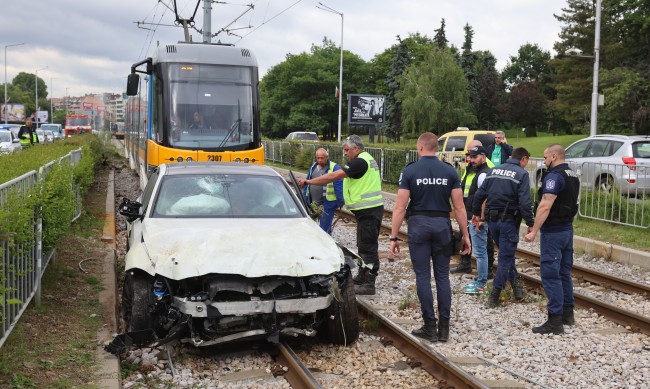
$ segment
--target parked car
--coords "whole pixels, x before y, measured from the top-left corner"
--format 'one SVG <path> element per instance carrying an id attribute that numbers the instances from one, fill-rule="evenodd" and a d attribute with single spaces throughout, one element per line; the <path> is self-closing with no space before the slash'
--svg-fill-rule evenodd
<path id="1" fill-rule="evenodd" d="M 54 141 L 54 136 L 52 132 L 51 131 L 47 131 L 47 132 L 41 128 L 36 129 L 36 131 L 39 142 L 39 143 L 43 144 L 44 143 L 50 143 Z"/>
<path id="2" fill-rule="evenodd" d="M 307 141 L 312 141 L 317 142 L 320 140 L 319 139 L 318 135 L 314 132 L 291 132 L 286 138 L 286 140 Z"/>
<path id="3" fill-rule="evenodd" d="M 65 138 L 62 132 L 62 125 L 60 124 L 44 124 L 39 128 L 45 131 L 50 130 L 52 131 L 54 139 L 61 139 Z"/>
<path id="4" fill-rule="evenodd" d="M 579 175 L 582 189 L 598 189 L 608 191 L 615 188 L 624 194 L 633 195 L 650 194 L 650 136 L 600 135 L 596 135 L 576 141 L 566 148 L 566 159 L 569 164 Z M 539 184 L 545 168 L 542 164 L 536 169 L 535 180 Z"/>
<path id="5" fill-rule="evenodd" d="M 349 251 L 341 247 L 310 218 L 303 202 L 280 175 L 267 166 L 226 163 L 189 163 L 161 164 L 150 176 L 142 196 L 137 202 L 124 199 L 120 212 L 128 218 L 128 231 L 123 302 L 124 319 L 130 333 L 118 335 L 112 344 L 119 344 L 121 337 L 137 331 L 149 331 L 149 336 L 139 344 L 143 346 L 157 338 L 162 342 L 171 337 L 179 337 L 200 347 L 248 339 L 266 339 L 275 343 L 281 336 L 320 336 L 334 343 L 352 343 L 358 338 L 359 327 Z"/>
<path id="6" fill-rule="evenodd" d="M 441 158 L 445 159 L 450 163 L 464 163 L 468 151 L 467 146 L 471 140 L 479 140 L 486 149 L 494 143 L 495 131 L 474 130 L 470 130 L 466 127 L 458 127 L 456 131 L 446 133 L 439 137 L 439 151 Z"/>
<path id="7" fill-rule="evenodd" d="M 4 126 L 0 126 L 0 154 L 7 154 L 22 150 L 22 147 L 18 138 L 13 132 L 8 129 L 3 129 Z"/>

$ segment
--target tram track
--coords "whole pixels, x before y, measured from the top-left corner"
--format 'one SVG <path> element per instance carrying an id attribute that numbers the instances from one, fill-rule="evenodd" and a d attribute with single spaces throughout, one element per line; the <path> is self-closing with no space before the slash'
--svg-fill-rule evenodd
<path id="1" fill-rule="evenodd" d="M 645 334 L 650 335 L 650 317 L 642 315 L 627 309 L 619 307 L 575 291 L 574 296 L 577 306 L 594 311 L 616 323 Z M 644 296 L 647 299 L 650 295 L 650 286 L 625 279 L 574 264 L 572 272 L 573 277 L 580 282 L 586 281 L 624 293 Z M 540 260 L 539 253 L 521 248 L 517 248 L 515 256 L 539 267 Z M 519 273 L 527 288 L 543 293 L 543 289 L 540 278 L 525 274 Z M 354 220 L 354 213 L 338 209 L 337 214 L 343 219 Z M 390 234 L 392 228 L 388 223 L 382 223 L 381 230 L 386 233 Z M 401 228 L 397 238 L 407 242 L 407 233 Z M 384 209 L 384 218 L 392 218 L 392 210 Z M 475 261 L 473 257 L 474 267 L 476 267 Z"/>

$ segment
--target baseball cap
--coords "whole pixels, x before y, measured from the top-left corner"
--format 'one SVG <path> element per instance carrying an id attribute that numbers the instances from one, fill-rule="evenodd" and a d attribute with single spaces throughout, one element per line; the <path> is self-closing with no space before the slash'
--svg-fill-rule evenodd
<path id="1" fill-rule="evenodd" d="M 484 147 L 480 146 L 476 146 L 470 150 L 468 154 L 471 156 L 482 155 L 486 155 L 486 151 Z"/>

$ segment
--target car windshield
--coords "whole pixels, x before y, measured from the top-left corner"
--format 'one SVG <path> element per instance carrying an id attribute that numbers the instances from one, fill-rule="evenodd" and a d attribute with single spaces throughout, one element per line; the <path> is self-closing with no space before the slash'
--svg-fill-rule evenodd
<path id="1" fill-rule="evenodd" d="M 0 142 L 11 142 L 11 136 L 9 132 L 3 132 L 5 131 L 1 132 L 0 133 Z"/>
<path id="2" fill-rule="evenodd" d="M 249 175 L 207 174 L 202 175 L 166 175 L 160 184 L 152 216 L 156 217 L 193 218 L 257 218 L 261 217 L 282 218 L 303 217 L 299 207 L 280 177 L 273 177 Z"/>
<path id="3" fill-rule="evenodd" d="M 319 140 L 318 136 L 316 134 L 302 133 L 297 133 L 299 134 L 295 134 L 295 138 L 293 139 L 304 140 Z"/>

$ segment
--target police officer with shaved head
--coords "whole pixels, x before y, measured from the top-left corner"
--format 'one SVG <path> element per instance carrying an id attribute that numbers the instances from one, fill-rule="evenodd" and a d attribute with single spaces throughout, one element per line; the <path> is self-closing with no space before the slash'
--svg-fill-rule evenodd
<path id="1" fill-rule="evenodd" d="M 471 252 L 466 213 L 460 179 L 455 169 L 450 165 L 439 160 L 436 155 L 439 146 L 437 137 L 433 133 L 427 132 L 418 137 L 417 146 L 419 160 L 406 166 L 399 177 L 399 187 L 393 211 L 390 252 L 397 255 L 401 249 L 397 236 L 405 216 L 408 221 L 408 244 L 411 260 L 416 277 L 416 288 L 421 307 L 424 324 L 421 328 L 414 330 L 412 334 L 430 341 L 447 342 L 449 335 L 449 326 L 451 302 L 451 292 L 449 274 L 450 257 L 453 249 L 451 221 L 449 217 L 451 212 L 450 197 L 453 204 L 455 216 L 462 234 L 462 253 L 467 255 Z M 439 322 L 436 322 L 431 285 L 431 264 L 432 260 L 435 279 Z"/>
<path id="2" fill-rule="evenodd" d="M 542 185 L 539 190 L 540 203 L 536 210 L 535 223 L 532 230 L 525 237 L 526 242 L 532 242 L 535 238 L 537 232 L 541 231 L 540 247 L 540 267 L 542 284 L 548 299 L 547 307 L 548 319 L 545 323 L 532 329 L 533 333 L 547 334 L 552 333 L 558 335 L 564 332 L 564 325 L 574 325 L 574 319 L 573 308 L 574 304 L 573 287 L 571 272 L 573 261 L 573 228 L 572 221 L 578 210 L 579 187 L 580 183 L 577 175 L 568 165 L 565 160 L 565 149 L 559 144 L 552 144 L 544 152 L 544 162 L 549 171 L 543 177 Z"/>
<path id="3" fill-rule="evenodd" d="M 500 301 L 500 294 L 505 287 L 507 281 L 510 281 L 516 300 L 523 299 L 523 289 L 519 281 L 515 265 L 515 253 L 519 239 L 519 226 L 523 218 L 530 232 L 534 223 L 530 193 L 529 173 L 523 168 L 528 162 L 530 154 L 525 148 L 521 147 L 513 150 L 512 156 L 503 164 L 492 169 L 484 180 L 482 185 L 475 194 L 472 206 L 472 224 L 479 227 L 483 221 L 487 221 L 499 250 L 497 273 L 493 281 L 493 289 L 488 299 L 487 307 L 496 307 Z M 485 211 L 481 208 L 486 198 Z M 484 214 L 485 220 L 480 216 Z"/>

